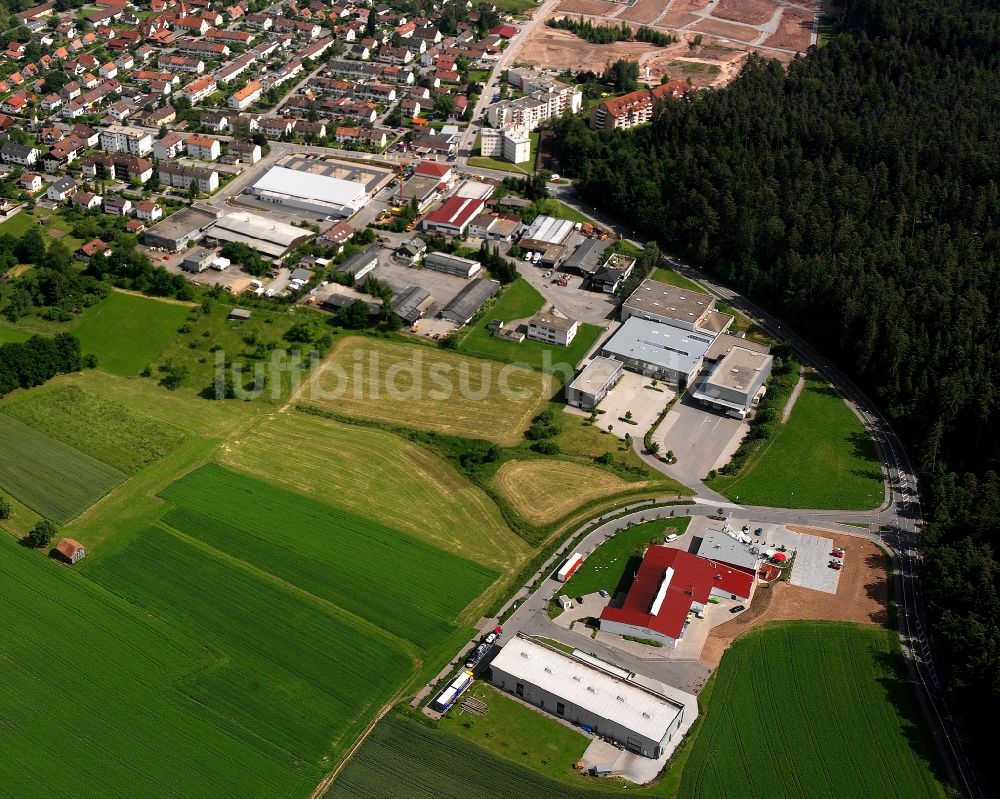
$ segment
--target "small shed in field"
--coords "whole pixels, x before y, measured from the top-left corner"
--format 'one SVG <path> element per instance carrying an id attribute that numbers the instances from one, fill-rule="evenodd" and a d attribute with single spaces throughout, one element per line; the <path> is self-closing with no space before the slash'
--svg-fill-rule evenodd
<path id="1" fill-rule="evenodd" d="M 86 555 L 86 551 L 82 544 L 75 540 L 70 538 L 63 538 L 56 547 L 58 553 L 64 558 L 72 564 L 74 564 L 83 559 Z"/>
<path id="2" fill-rule="evenodd" d="M 251 317 L 251 311 L 246 309 L 234 308 L 231 311 L 228 317 L 231 320 L 249 320 Z"/>

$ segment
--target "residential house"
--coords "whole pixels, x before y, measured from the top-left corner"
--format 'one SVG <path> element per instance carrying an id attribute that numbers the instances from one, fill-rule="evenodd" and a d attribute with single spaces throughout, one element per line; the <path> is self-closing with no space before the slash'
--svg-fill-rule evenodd
<path id="1" fill-rule="evenodd" d="M 35 164 L 39 157 L 39 153 L 38 149 L 32 146 L 24 145 L 13 142 L 6 142 L 0 149 L 0 157 L 4 163 L 11 163 L 23 166 L 31 166 Z"/>
<path id="2" fill-rule="evenodd" d="M 103 198 L 99 195 L 88 191 L 78 191 L 72 196 L 71 201 L 73 206 L 89 210 L 100 206 Z"/>
<path id="3" fill-rule="evenodd" d="M 188 155 L 199 160 L 213 161 L 217 159 L 221 153 L 221 146 L 219 140 L 213 138 L 208 136 L 198 135 L 191 135 L 186 141 L 186 150 Z"/>
<path id="4" fill-rule="evenodd" d="M 132 203 L 130 199 L 116 196 L 109 196 L 104 198 L 103 203 L 103 210 L 105 214 L 117 216 L 127 216 L 131 213 L 132 207 Z"/>
<path id="5" fill-rule="evenodd" d="M 142 200 L 137 203 L 135 207 L 135 215 L 139 220 L 154 222 L 163 216 L 163 209 L 159 204 L 149 200 Z"/>
<path id="6" fill-rule="evenodd" d="M 73 179 L 66 177 L 54 182 L 48 187 L 46 195 L 48 199 L 57 202 L 63 202 L 74 194 L 77 189 L 77 184 Z"/>
<path id="7" fill-rule="evenodd" d="M 178 133 L 174 131 L 170 131 L 154 143 L 153 152 L 154 157 L 159 160 L 168 160 L 177 156 L 184 150 L 185 144 L 183 137 Z"/>

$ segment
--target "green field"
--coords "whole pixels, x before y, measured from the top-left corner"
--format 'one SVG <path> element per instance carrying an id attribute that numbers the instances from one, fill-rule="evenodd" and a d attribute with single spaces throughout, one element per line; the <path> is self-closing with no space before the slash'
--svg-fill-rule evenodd
<path id="1" fill-rule="evenodd" d="M 705 799 L 729 796 L 799 799 L 803 797 L 892 797 L 896 799 L 936 798 L 944 795 L 930 764 L 932 743 L 899 655 L 893 630 L 831 622 L 790 622 L 763 627 L 736 640 L 722 660 L 707 716 L 681 780 L 680 799 Z"/>
<path id="2" fill-rule="evenodd" d="M 60 524 L 67 523 L 127 478 L 124 473 L 61 442 L 47 436 L 11 417 L 0 412 L 0 439 L 3 443 L 3 455 L 0 459 L 0 488 L 37 513 Z"/>
<path id="3" fill-rule="evenodd" d="M 518 362 L 556 373 L 564 380 L 573 374 L 576 364 L 580 361 L 602 332 L 599 326 L 588 324 L 581 324 L 574 339 L 568 347 L 555 346 L 536 341 L 526 340 L 519 344 L 494 337 L 487 327 L 494 318 L 507 322 L 532 316 L 546 304 L 542 295 L 522 277 L 509 286 L 501 297 L 483 317 L 472 327 L 459 346 L 459 350 L 465 354 L 490 358 L 507 362 Z"/>
<path id="4" fill-rule="evenodd" d="M 195 758 L 220 771 L 202 786 L 183 789 L 169 779 L 171 770 L 185 772 L 178 779 L 189 780 L 189 766 L 181 757 L 142 755 L 129 746 L 127 757 L 93 757 L 107 745 L 99 733 L 74 748 L 91 756 L 92 783 L 102 772 L 133 771 L 132 792 L 141 783 L 144 795 L 183 796 L 304 796 L 325 770 L 325 758 L 351 741 L 390 698 L 410 672 L 412 661 L 387 635 L 298 590 L 153 526 L 113 553 L 83 560 L 80 571 L 103 587 L 137 605 L 148 625 L 160 627 L 160 621 L 198 645 L 197 660 L 185 653 L 183 667 L 160 673 L 125 675 L 117 668 L 83 670 L 115 696 L 101 708 L 96 696 L 86 695 L 96 724 L 112 726 L 147 748 L 200 749 Z M 69 602 L 63 602 L 63 613 L 76 621 L 70 635 L 89 649 L 89 625 L 99 626 L 103 637 L 117 634 L 100 616 L 92 620 Z M 144 657 L 131 643 L 111 640 L 102 653 L 111 663 Z M 149 702 L 166 704 L 157 723 L 130 728 L 129 717 L 145 714 Z M 227 739 L 239 744 L 245 755 L 240 762 L 215 752 Z M 72 676 L 73 661 L 60 659 L 65 673 L 61 689 Z M 199 721 L 196 735 L 188 733 L 181 721 Z M 136 682 L 145 689 L 142 698 L 128 696 Z M 144 769 L 157 772 L 157 780 L 142 776 Z M 110 795 L 96 789 L 91 795 Z"/>
<path id="5" fill-rule="evenodd" d="M 48 386 L 29 393 L 18 394 L 2 406 L 3 413 L 13 417 L 39 431 L 130 475 L 171 452 L 184 440 L 184 434 L 170 425 L 134 412 L 121 403 L 100 397 L 76 386 Z"/>
<path id="6" fill-rule="evenodd" d="M 26 341 L 32 335 L 30 332 L 15 328 L 0 323 L 0 345 L 7 343 L 20 343 Z"/>
<path id="7" fill-rule="evenodd" d="M 657 267 L 650 276 L 651 279 L 681 288 L 688 289 L 702 293 L 708 293 L 703 288 L 693 281 L 682 275 L 674 270 L 662 267 Z"/>
<path id="8" fill-rule="evenodd" d="M 641 560 L 641 553 L 647 545 L 654 541 L 661 543 L 666 535 L 673 533 L 680 535 L 685 532 L 690 521 L 689 517 L 678 518 L 640 523 L 618 533 L 600 544 L 586 559 L 566 584 L 562 593 L 572 597 L 589 594 L 604 589 L 614 596 L 617 591 L 627 591 L 633 576 Z"/>
<path id="9" fill-rule="evenodd" d="M 214 548 L 249 563 L 427 649 L 451 633 L 452 624 L 459 613 L 494 581 L 497 573 L 371 521 L 209 463 L 181 479 L 160 494 L 178 506 L 163 518 L 166 523 Z"/>
<path id="10" fill-rule="evenodd" d="M 129 376 L 136 375 L 158 355 L 175 335 L 191 311 L 191 307 L 116 292 L 87 310 L 70 330 L 81 340 L 82 351 L 86 354 L 96 354 L 99 368 L 117 374 Z"/>
<path id="11" fill-rule="evenodd" d="M 303 412 L 289 412 L 269 418 L 259 429 L 225 449 L 219 458 L 228 467 L 274 482 L 423 540 L 439 548 L 500 570 L 511 569 L 528 554 L 528 546 L 505 522 L 496 504 L 441 458 L 399 436 L 377 429 L 341 423 Z"/>
<path id="12" fill-rule="evenodd" d="M 722 477 L 705 482 L 712 488 L 742 503 L 776 507 L 865 510 L 878 507 L 884 496 L 881 472 L 874 445 L 858 419 L 838 395 L 815 375 L 807 375 L 805 387 L 795 404 L 789 418 L 760 453 L 753 455 L 741 474 L 734 477 Z"/>
<path id="13" fill-rule="evenodd" d="M 382 720 L 334 782 L 324 799 L 607 799 L 609 793 L 580 790 L 560 783 L 529 769 L 501 758 L 461 738 L 423 725 L 398 715 L 391 715 Z"/>

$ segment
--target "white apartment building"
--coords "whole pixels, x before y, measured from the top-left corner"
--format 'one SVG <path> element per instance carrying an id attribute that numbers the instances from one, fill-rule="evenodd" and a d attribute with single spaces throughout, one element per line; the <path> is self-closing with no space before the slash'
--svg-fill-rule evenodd
<path id="1" fill-rule="evenodd" d="M 103 151 L 111 153 L 123 153 L 141 157 L 151 152 L 153 148 L 152 135 L 138 128 L 128 127 L 117 125 L 113 125 L 100 132 L 99 145 Z"/>
<path id="2" fill-rule="evenodd" d="M 525 162 L 530 159 L 531 151 L 530 137 L 527 131 L 521 128 L 514 128 L 506 130 L 494 128 L 483 128 L 481 138 L 481 156 L 501 159 L 516 164 Z"/>

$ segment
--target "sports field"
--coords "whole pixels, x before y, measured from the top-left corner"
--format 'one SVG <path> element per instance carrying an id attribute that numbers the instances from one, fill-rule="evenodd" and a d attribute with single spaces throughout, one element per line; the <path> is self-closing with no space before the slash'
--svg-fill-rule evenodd
<path id="1" fill-rule="evenodd" d="M 334 782 L 324 799 L 607 799 L 610 793 L 577 789 L 497 756 L 457 736 L 431 728 L 393 713 L 382 720 Z"/>
<path id="2" fill-rule="evenodd" d="M 413 663 L 400 646 L 383 633 L 310 596 L 153 526 L 111 555 L 89 558 L 80 565 L 93 601 L 78 605 L 71 586 L 52 599 L 60 614 L 59 635 L 44 637 L 44 627 L 36 635 L 49 654 L 35 648 L 32 661 L 50 682 L 52 717 L 61 731 L 56 742 L 49 735 L 33 751 L 34 771 L 79 787 L 84 776 L 90 795 L 133 795 L 141 784 L 143 796 L 251 796 L 268 797 L 305 795 L 325 768 L 325 759 L 361 730 L 410 672 Z M 122 596 L 136 606 L 121 610 L 156 646 L 129 639 L 130 625 L 109 621 L 101 606 L 118 607 Z M 39 768 L 40 759 L 63 749 L 81 762 L 80 770 Z M 18 626 L 34 625 L 30 598 Z M 113 792 L 99 788 L 113 776 L 124 785 Z M 66 686 L 81 680 L 71 702 L 66 702 Z M 82 655 L 78 661 L 63 654 L 63 645 Z M 26 691 L 26 700 L 40 692 Z"/>
<path id="3" fill-rule="evenodd" d="M 0 413 L 0 439 L 4 450 L 0 461 L 0 488 L 37 513 L 60 524 L 66 524 L 127 478 L 124 473 L 63 443 L 35 430 L 10 416 Z"/>
<path id="4" fill-rule="evenodd" d="M 202 542 L 337 605 L 421 647 L 431 647 L 452 632 L 452 623 L 459 613 L 494 581 L 497 573 L 371 521 L 210 463 L 169 486 L 160 495 L 177 506 L 163 517 L 167 524 Z"/>
<path id="5" fill-rule="evenodd" d="M 664 491 L 661 482 L 648 480 L 629 482 L 609 472 L 596 467 L 569 461 L 550 459 L 514 460 L 504 463 L 496 473 L 494 480 L 498 489 L 520 515 L 533 524 L 542 524 L 554 521 L 593 500 L 630 492 L 653 494 Z"/>
<path id="6" fill-rule="evenodd" d="M 689 516 L 673 519 L 659 520 L 637 524 L 600 543 L 567 582 L 563 594 L 574 597 L 584 595 L 604 589 L 614 596 L 617 591 L 627 591 L 641 561 L 641 551 L 652 542 L 662 543 L 666 535 L 673 534 L 682 535 L 690 522 Z"/>
<path id="7" fill-rule="evenodd" d="M 574 374 L 576 364 L 580 361 L 602 332 L 599 326 L 588 324 L 581 324 L 574 339 L 568 347 L 554 346 L 537 341 L 527 340 L 517 343 L 494 337 L 487 327 L 494 318 L 509 322 L 530 317 L 543 308 L 545 301 L 541 294 L 521 277 L 509 286 L 488 313 L 483 316 L 462 339 L 459 349 L 463 353 L 510 362 L 522 363 L 551 372 L 564 381 Z"/>
<path id="8" fill-rule="evenodd" d="M 58 385 L 41 387 L 32 392 L 19 394 L 1 406 L 4 413 L 123 472 L 131 474 L 169 453 L 184 440 L 184 434 L 170 425 L 133 411 L 121 403 L 101 397 L 77 386 Z"/>
<path id="9" fill-rule="evenodd" d="M 681 778 L 680 799 L 705 799 L 728 796 L 789 798 L 812 797 L 930 799 L 945 796 L 930 764 L 931 744 L 911 685 L 902 666 L 891 630 L 836 622 L 786 622 L 762 627 L 736 640 L 723 657 L 705 721 Z"/>
<path id="10" fill-rule="evenodd" d="M 528 551 L 526 544 L 505 523 L 496 504 L 445 461 L 399 436 L 372 428 L 343 424 L 310 414 L 290 411 L 270 417 L 253 433 L 228 445 L 219 457 L 226 466 L 284 486 L 411 535 L 444 550 L 501 570 L 513 567 Z"/>
<path id="11" fill-rule="evenodd" d="M 881 472 L 874 445 L 859 420 L 836 393 L 814 374 L 810 374 L 788 420 L 759 454 L 754 456 L 741 475 L 734 477 L 721 477 L 706 483 L 712 488 L 743 503 L 777 507 L 866 510 L 880 506 L 884 496 Z"/>
<path id="12" fill-rule="evenodd" d="M 83 354 L 96 354 L 99 368 L 116 374 L 134 376 L 150 364 L 174 336 L 191 311 L 191 307 L 115 292 L 87 310 L 70 330 L 80 339 Z"/>
<path id="13" fill-rule="evenodd" d="M 444 350 L 394 341 L 352 336 L 340 340 L 301 398 L 304 403 L 345 415 L 450 434 L 481 438 L 509 445 L 518 443 L 537 410 L 553 393 L 552 379 L 535 370 L 468 357 Z"/>

